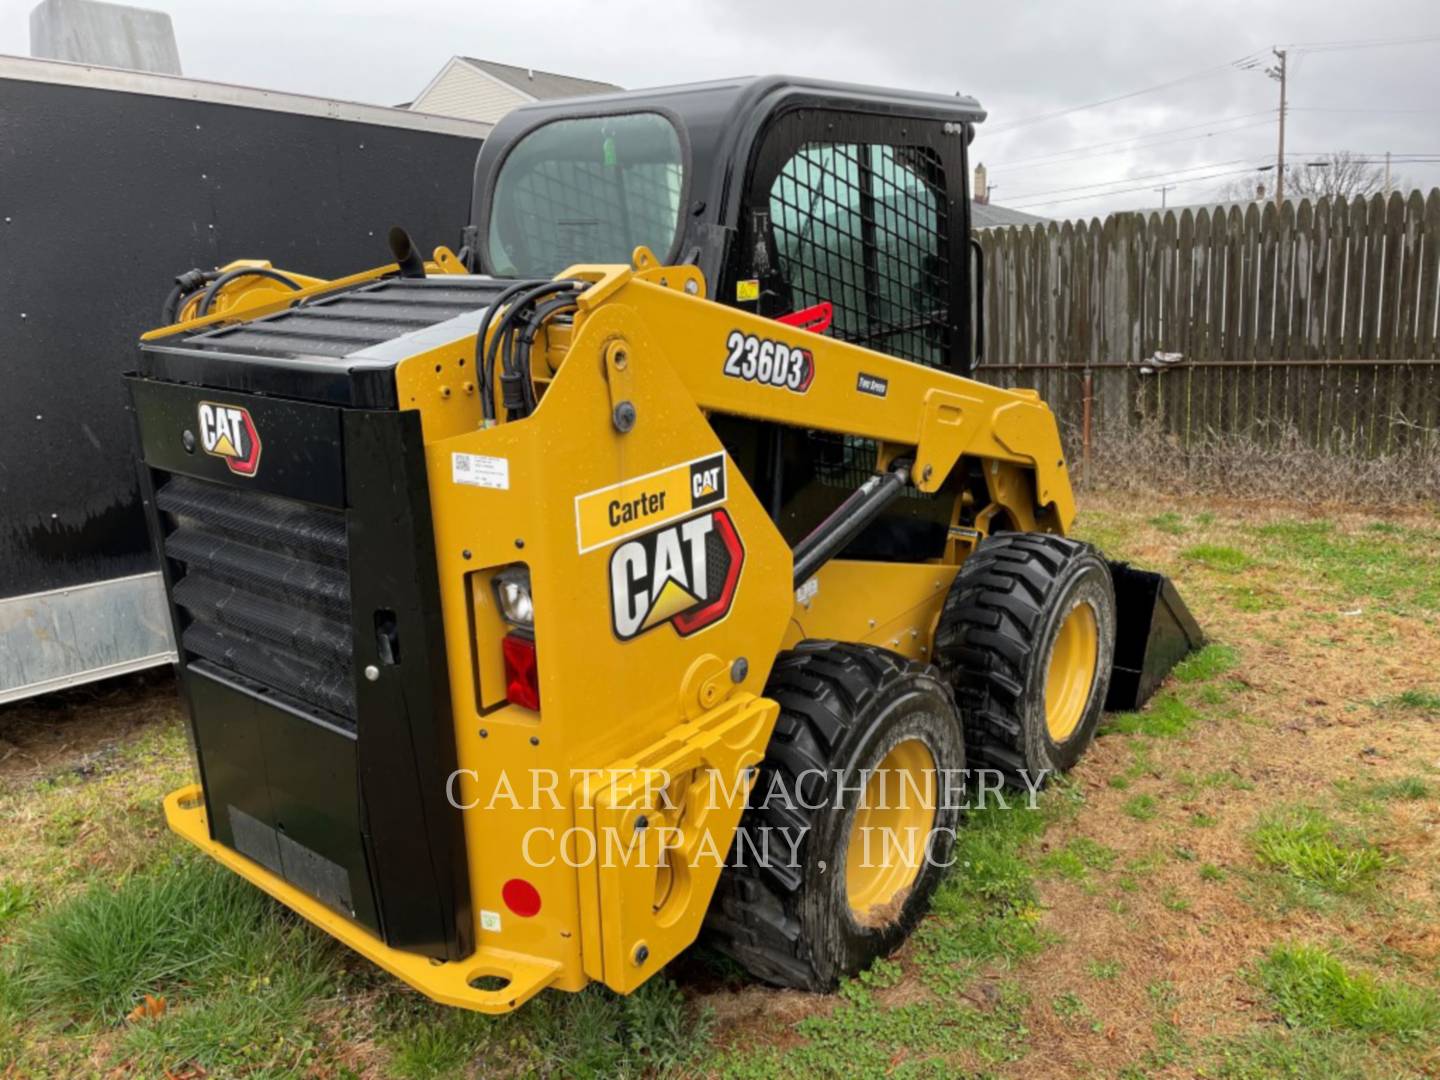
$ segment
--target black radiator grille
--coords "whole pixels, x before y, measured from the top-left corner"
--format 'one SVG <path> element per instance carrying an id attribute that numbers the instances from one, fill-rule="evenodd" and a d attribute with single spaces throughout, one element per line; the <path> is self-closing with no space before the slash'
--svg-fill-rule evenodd
<path id="1" fill-rule="evenodd" d="M 185 616 L 181 644 L 185 651 L 353 723 L 355 714 L 345 516 L 340 513 L 277 496 L 176 476 L 157 490 L 157 508 L 168 517 L 164 553 L 178 565 L 172 599 Z"/>

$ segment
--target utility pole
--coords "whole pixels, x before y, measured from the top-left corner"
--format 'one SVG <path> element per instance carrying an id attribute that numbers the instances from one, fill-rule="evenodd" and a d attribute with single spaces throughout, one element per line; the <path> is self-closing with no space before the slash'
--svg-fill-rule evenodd
<path id="1" fill-rule="evenodd" d="M 1391 193 L 1391 152 L 1387 150 L 1385 154 L 1384 193 L 1387 201 Z"/>
<path id="2" fill-rule="evenodd" d="M 1278 142 L 1275 192 L 1277 209 L 1283 207 L 1285 174 L 1285 134 L 1287 78 L 1287 51 L 1277 48 L 1271 48 L 1278 60 L 1278 64 L 1266 70 L 1266 74 L 1279 82 L 1280 94 L 1278 125 Z"/>
<path id="3" fill-rule="evenodd" d="M 1161 194 L 1161 208 L 1163 211 L 1166 207 L 1166 192 L 1178 185 L 1172 184 L 1170 185 L 1166 185 L 1153 189 Z"/>

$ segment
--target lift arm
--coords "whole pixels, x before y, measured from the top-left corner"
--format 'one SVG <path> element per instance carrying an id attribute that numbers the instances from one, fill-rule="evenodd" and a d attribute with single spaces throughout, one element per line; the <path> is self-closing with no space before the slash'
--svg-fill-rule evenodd
<path id="1" fill-rule="evenodd" d="M 630 306 L 641 319 L 650 338 L 644 345 L 664 355 L 703 410 L 873 439 L 882 444 L 880 468 L 901 457 L 913 457 L 911 480 L 923 493 L 937 492 L 962 455 L 1033 469 L 1036 507 L 1049 507 L 1059 531 L 1068 531 L 1074 515 L 1074 501 L 1054 414 L 1033 390 L 1000 388 L 806 331 L 702 299 L 704 282 L 692 266 L 646 268 L 637 252 L 637 271 L 588 266 L 572 267 L 562 276 L 596 281 L 579 299 L 580 313 L 572 340 L 579 342 L 585 315 L 611 304 Z"/>

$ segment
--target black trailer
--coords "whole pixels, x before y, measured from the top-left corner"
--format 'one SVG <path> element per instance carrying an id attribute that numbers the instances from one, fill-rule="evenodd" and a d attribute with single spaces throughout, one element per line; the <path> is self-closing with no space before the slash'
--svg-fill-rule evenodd
<path id="1" fill-rule="evenodd" d="M 150 74 L 0 56 L 0 702 L 163 663 L 175 657 L 162 586 L 145 530 L 121 373 L 133 364 L 137 335 L 159 323 L 161 303 L 175 275 L 192 267 L 210 268 L 237 258 L 262 257 L 298 271 L 328 278 L 390 261 L 385 238 L 390 225 L 404 225 L 424 251 L 443 243 L 457 248 L 468 217 L 474 161 L 489 125 L 384 108 Z"/>

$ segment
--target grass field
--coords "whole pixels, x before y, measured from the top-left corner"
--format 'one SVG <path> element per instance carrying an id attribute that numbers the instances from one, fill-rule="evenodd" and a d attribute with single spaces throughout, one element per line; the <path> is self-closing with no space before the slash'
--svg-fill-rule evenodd
<path id="1" fill-rule="evenodd" d="M 1039 808 L 972 814 L 932 913 L 906 948 L 827 997 L 755 986 L 724 960 L 697 948 L 628 1000 L 595 987 L 580 995 L 549 994 L 498 1020 L 435 1007 L 299 922 L 240 881 L 194 856 L 162 826 L 160 796 L 189 778 L 188 752 L 170 687 L 160 676 L 0 711 L 0 1077 L 120 1077 L 781 1076 L 1410 1077 L 1440 1072 L 1440 515 L 1311 517 L 1302 509 L 1084 498 L 1079 532 L 1111 553 L 1172 574 L 1214 642 L 1187 662 L 1144 712 L 1111 717 L 1082 765 L 1042 795 Z"/>

